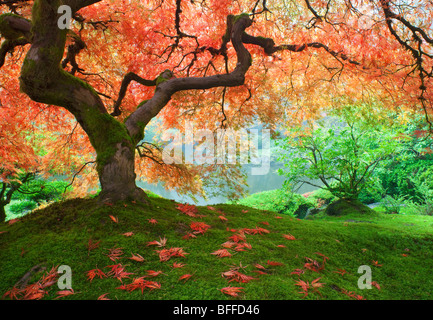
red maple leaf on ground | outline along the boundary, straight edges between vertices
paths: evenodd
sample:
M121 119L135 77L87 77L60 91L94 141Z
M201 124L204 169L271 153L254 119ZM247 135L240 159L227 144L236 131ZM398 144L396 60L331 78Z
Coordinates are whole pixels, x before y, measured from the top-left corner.
M163 249L157 252L159 255L160 261L168 261L170 258L175 257L185 257L186 253L187 254L183 249L184 248L173 247L168 249Z
M268 265L273 266L281 266L284 264L280 262L272 261L268 260L267 263Z
M195 233L204 234L210 227L211 226L203 222L199 222L193 221L192 223L191 221L190 227L194 232Z
M187 204L179 204L176 206L176 210L177 209L188 216L192 217L196 217L197 211L197 210L196 206Z
M220 249L216 251L211 253L213 255L215 255L221 258L224 257L230 257L233 255L226 249Z
M193 276L190 274L185 274L181 276L180 276L178 280L178 281L183 280L185 280L185 282L191 278Z
M92 269L87 272L87 276L89 281L92 282L93 279L98 276L101 279L108 276L105 273L99 269Z
M219 289L222 293L235 297L237 297L239 292L240 292L245 288L241 287L233 287L229 286L221 289Z

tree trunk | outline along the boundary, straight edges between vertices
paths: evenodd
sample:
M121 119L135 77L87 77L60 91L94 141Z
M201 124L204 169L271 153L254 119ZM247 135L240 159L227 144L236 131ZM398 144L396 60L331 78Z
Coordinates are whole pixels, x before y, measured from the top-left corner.
M136 186L135 162L134 157L135 150L129 145L125 143L117 143L115 147L116 149L115 153L108 160L100 160L97 157L97 168L99 176L101 188L99 199L104 202L113 202L126 200L129 201L133 200L141 202L147 202L147 197L143 190Z
M1 201L0 204L0 222L4 222L6 219L5 204L4 205Z

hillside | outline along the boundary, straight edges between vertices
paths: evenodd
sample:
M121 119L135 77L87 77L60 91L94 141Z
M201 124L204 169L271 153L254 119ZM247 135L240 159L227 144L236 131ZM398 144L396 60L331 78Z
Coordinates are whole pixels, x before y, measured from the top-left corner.
M16 297L51 299L58 298L57 277L50 278L49 271L61 265L69 266L72 271L72 288L74 293L59 299L95 300L102 296L109 299L186 300L214 300L237 299L261 300L312 299L336 300L343 299L432 299L433 235L433 218L429 216L403 216L378 213L368 216L322 217L312 220L299 220L288 216L237 205L222 205L199 207L180 205L174 201L151 197L149 205L125 203L114 205L102 205L91 199L76 199L54 204L44 209L35 211L12 224L5 223L0 226L0 268L1 272L0 293L5 299ZM371 266L373 285L371 289L360 289L358 268L363 265ZM221 290L228 287L242 287L239 291ZM39 281L45 285L31 289L31 285ZM93 281L89 277L89 270L95 271ZM16 285L20 289L9 291Z

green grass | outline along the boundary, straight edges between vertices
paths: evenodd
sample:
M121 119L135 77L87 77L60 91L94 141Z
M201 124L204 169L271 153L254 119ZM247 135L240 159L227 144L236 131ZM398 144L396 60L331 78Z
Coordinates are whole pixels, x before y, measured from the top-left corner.
M299 204L307 202L302 196L297 194L286 191L282 189L276 189L274 190L264 191L252 194L246 197L232 202L227 202L230 204L237 204L257 209L266 210L283 214L287 214L292 215L294 211L298 208Z
M189 217L176 208L177 202L151 196L149 205L126 203L110 206L98 204L94 199L76 199L54 204L44 209L35 211L11 225L5 223L0 226L0 266L1 273L0 290L1 296L9 290L35 265L42 265L49 271L53 266L68 265L72 270L72 288L76 294L60 299L96 299L106 292L109 299L188 300L217 300L234 299L263 300L313 299L354 299L344 294L343 290L354 292L368 300L383 299L432 299L433 276L433 218L429 216L386 215L380 212L370 215L349 215L338 217L315 216L312 220L299 220L282 214L280 220L275 212L265 211L239 205L215 205L219 212L205 207L197 207L201 217ZM98 268L105 272L110 271L106 266L121 263L127 271L135 274L121 280L126 286L135 278L146 275L147 270L163 271L156 277L147 279L160 283L161 289L128 292L119 288L122 284L120 280L110 277L101 279L95 278L91 283L87 278L87 271ZM238 251L231 249L232 257L219 258L211 253L219 249L234 233L232 229L253 228L263 227L270 233L246 235L246 241L252 246L252 250ZM160 261L156 246L147 246L148 241L159 240L161 236L167 239L165 248L180 247L188 254L184 257L174 257L167 261ZM380 284L380 290L375 287L363 290L358 288L358 269L363 264L372 268L372 280ZM229 282L221 274L233 266L242 266L241 272L256 278L248 283ZM295 285L298 280L311 281L320 277L323 287L318 289L319 293L311 292L304 298L299 286ZM190 239L181 238L191 230L189 226L192 221L200 221L212 226L206 232ZM329 257L323 270L318 273L305 268L306 257L322 262L322 257L317 252ZM244 288L238 297L227 296L219 290L230 285ZM107 255L110 248L122 248L123 254L120 260L112 261ZM59 290L55 284L45 289L47 293L42 299L54 299ZM99 247L89 251L87 246L89 239L100 242ZM139 262L128 259L133 253L141 255L145 261ZM38 281L45 272L41 272L33 275L28 284ZM255 264L263 265L267 274L257 274ZM193 274L187 282L177 280L183 274ZM185 263L184 268L173 268L174 261ZM281 262L282 266L269 266L267 260ZM284 234L292 234L297 240L286 240ZM296 269L303 269L304 274L290 274ZM118 218L118 224L111 221L110 214ZM342 268L348 272L343 275L335 272ZM158 220L157 224L148 223L151 218ZM132 237L123 236L127 232L134 232ZM228 221L223 221L218 217L223 214ZM375 266L372 261L377 261L381 266Z

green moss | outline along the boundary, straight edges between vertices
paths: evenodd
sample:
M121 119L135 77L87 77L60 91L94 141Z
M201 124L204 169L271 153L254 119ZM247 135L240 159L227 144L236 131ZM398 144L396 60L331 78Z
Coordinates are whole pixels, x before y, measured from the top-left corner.
M113 157L117 150L117 143L125 144L132 147L132 141L127 130L126 126L107 113L101 113L101 111L93 107L89 107L82 116L83 123L87 126L86 130L90 133L89 138L97 153L97 160L98 170L101 168Z
M376 214L376 212L358 200L340 199L327 206L325 213L332 216L338 216L356 213L365 215L372 214Z
M326 217L327 221L300 221L283 215L280 219L273 213L237 205L212 205L223 212L227 222L220 221L221 213L206 207L196 207L201 221L211 226L204 234L198 234L193 239L182 239L191 231L190 225L198 217L189 217L176 209L177 203L163 198L149 197L149 205L129 202L120 202L111 206L102 204L95 199L74 199L57 203L27 215L12 225L0 224L0 267L2 277L0 283L0 296L4 295L35 265L42 264L48 272L53 266L68 265L72 270L72 284L75 294L60 300L95 300L106 292L109 299L130 300L217 300L230 299L235 302L239 299L256 300L291 300L295 299L332 300L351 299L341 290L352 291L368 300L432 300L431 258L433 254L432 228L433 217L379 215L367 217L375 223L357 223L345 222L346 218ZM232 257L219 258L212 254L238 230L260 226L270 233L244 235L252 248L241 251L230 250ZM128 285L136 278L147 275L146 270L160 270L164 273L152 279L162 285L160 289L127 291L119 289L119 285ZM88 271L97 268L108 273L108 266L122 262L126 272L135 273L121 282L113 276L88 280ZM158 251L163 249L146 244L161 238L167 238L166 248L175 247L183 248L188 254L183 257L173 257L168 261L160 261ZM372 280L380 284L381 289L362 290L357 286L359 277L358 268L362 265L369 265L372 269ZM239 271L256 279L246 283L229 282L220 275L233 265L242 267ZM323 286L317 288L318 293L311 289L305 298L296 282L300 280L311 282L319 277ZM306 257L316 260L319 264L325 263L320 253L329 258L320 273L305 268ZM239 297L233 298L221 293L220 289L231 284L244 287ZM47 291L42 300L57 299L58 286L54 285L43 289ZM114 263L107 255L110 248L122 248L123 255ZM132 253L141 255L145 261L139 262L128 259ZM255 264L264 265L266 274L257 274ZM186 282L178 280L180 276L188 273L194 276ZM38 274L30 280L29 285L37 282L43 274ZM89 251L89 239L100 244ZM173 268L173 262L185 263L184 268ZM282 262L281 266L269 266L266 261ZM283 236L291 233L297 240L286 240ZM303 269L303 274L291 274L295 269ZM118 224L111 221L110 215L118 217ZM156 224L148 223L151 218L158 220ZM337 273L338 269L345 269L346 274ZM372 260L379 262L381 267L374 266ZM132 236L125 236L125 232L133 232Z
M230 29L230 27L229 29L227 26L226 31L222 38L222 41L226 43L230 41L230 35L231 37L230 32L231 34ZM230 21L229 23L233 24L234 15L228 15L227 20Z
M168 80L173 77L173 74L171 70L167 69L166 69L157 77L156 82L156 86L160 85L159 84L164 82Z
M144 131L146 124L143 122L138 121L137 124L137 125L139 128L138 133L139 131L139 133L133 136L132 135L132 140L134 143L135 144L139 143L144 137Z
M156 82L156 86L157 86L161 83L166 81L169 79L166 79L160 75L159 77L158 75Z
M138 109L148 102L150 100L147 99L143 101L137 106L137 110Z
M235 24L239 19L244 18L248 18L249 16L249 14L247 13L243 13L238 15L237 15L233 17L233 24Z
M139 121L138 123L137 121L137 125L139 128L139 133L131 137L132 141L134 144L135 145L139 142L144 138L144 129L146 125L145 123ZM150 100L144 100L137 106L137 110L138 109L148 102ZM129 116L124 120L124 124L128 120Z

